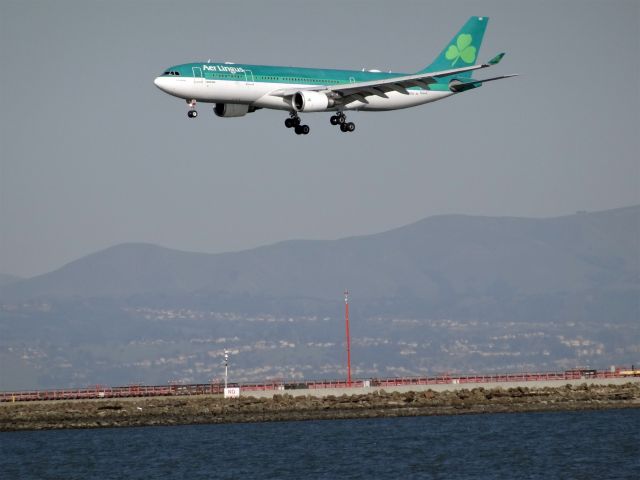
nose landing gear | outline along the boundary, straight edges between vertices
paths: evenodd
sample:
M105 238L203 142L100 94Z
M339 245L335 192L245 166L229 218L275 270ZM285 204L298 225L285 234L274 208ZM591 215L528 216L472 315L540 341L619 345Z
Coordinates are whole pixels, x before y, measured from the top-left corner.
M198 112L195 110L196 104L196 100L194 99L190 99L192 100L187 100L187 103L191 109L189 110L187 114L189 118L195 118L198 116Z
M299 116L294 112L290 112L290 118L287 118L284 123L286 128L294 128L295 133L299 135L307 135L310 131L310 127L307 125L301 125L301 120Z
M346 122L346 115L342 112L338 112L337 114L330 117L330 123L333 125L339 125L340 130L343 132L353 132L355 129L355 124L352 122Z

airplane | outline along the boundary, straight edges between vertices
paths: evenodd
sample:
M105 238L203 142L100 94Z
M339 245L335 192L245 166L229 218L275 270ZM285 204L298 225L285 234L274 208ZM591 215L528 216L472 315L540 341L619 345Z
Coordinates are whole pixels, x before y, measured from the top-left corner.
M237 64L230 62L201 62L182 64L170 67L154 80L154 84L162 91L179 98L185 99L188 105L188 118L198 117L197 102L214 103L213 112L219 117L240 117L262 108L289 111L284 125L300 136L310 133L310 127L301 121L300 114L310 112L335 112L330 118L330 123L339 127L342 132L353 132L356 124L347 121L346 111L384 111L408 108L439 100L477 88L488 82L516 76L512 74L477 80L470 77L473 71L488 68L500 62L505 53L499 54L484 64L475 64L488 21L488 17L471 17L431 64L414 74L383 72L379 70L344 70Z

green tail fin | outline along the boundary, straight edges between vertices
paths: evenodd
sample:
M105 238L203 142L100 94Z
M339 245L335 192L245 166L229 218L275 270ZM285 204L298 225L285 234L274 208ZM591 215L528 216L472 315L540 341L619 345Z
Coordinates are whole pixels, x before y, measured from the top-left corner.
M454 68L459 68L471 65L475 63L479 53L484 34L489 18L487 17L471 17L432 63L418 73L447 70ZM471 78L471 72L465 72L455 76Z

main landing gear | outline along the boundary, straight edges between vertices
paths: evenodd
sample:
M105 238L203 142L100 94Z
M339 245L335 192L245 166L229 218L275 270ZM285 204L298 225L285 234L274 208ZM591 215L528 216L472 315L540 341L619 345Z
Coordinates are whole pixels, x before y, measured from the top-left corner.
M345 133L348 132L353 132L355 129L355 124L352 122L346 122L346 115L342 112L338 112L337 114L330 117L330 123L333 125L339 125L341 131Z
M189 118L195 118L198 116L198 112L195 109L196 105L196 101L195 99L191 99L186 101L190 108L190 109L187 114Z
M290 117L284 121L286 128L294 128L295 133L299 135L307 135L310 131L309 125L301 125L301 120L297 112L290 112ZM346 121L346 115L342 112L338 112L329 118L332 125L339 125L341 132L353 132L355 129L355 123Z
M301 120L298 115L294 112L290 112L290 118L287 118L284 123L286 128L294 128L295 133L299 135L307 135L310 131L310 127L307 125L301 125Z

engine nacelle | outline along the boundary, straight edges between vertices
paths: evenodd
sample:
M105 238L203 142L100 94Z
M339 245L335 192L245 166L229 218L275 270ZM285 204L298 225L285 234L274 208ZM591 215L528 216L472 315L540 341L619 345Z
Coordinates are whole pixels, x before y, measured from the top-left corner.
M292 106L295 111L310 112L315 112L324 111L328 108L333 107L334 101L322 93L311 91L299 91L293 95L292 102Z
M214 109L214 113L219 117L240 117L245 115L253 111L249 105L228 103L216 103Z

